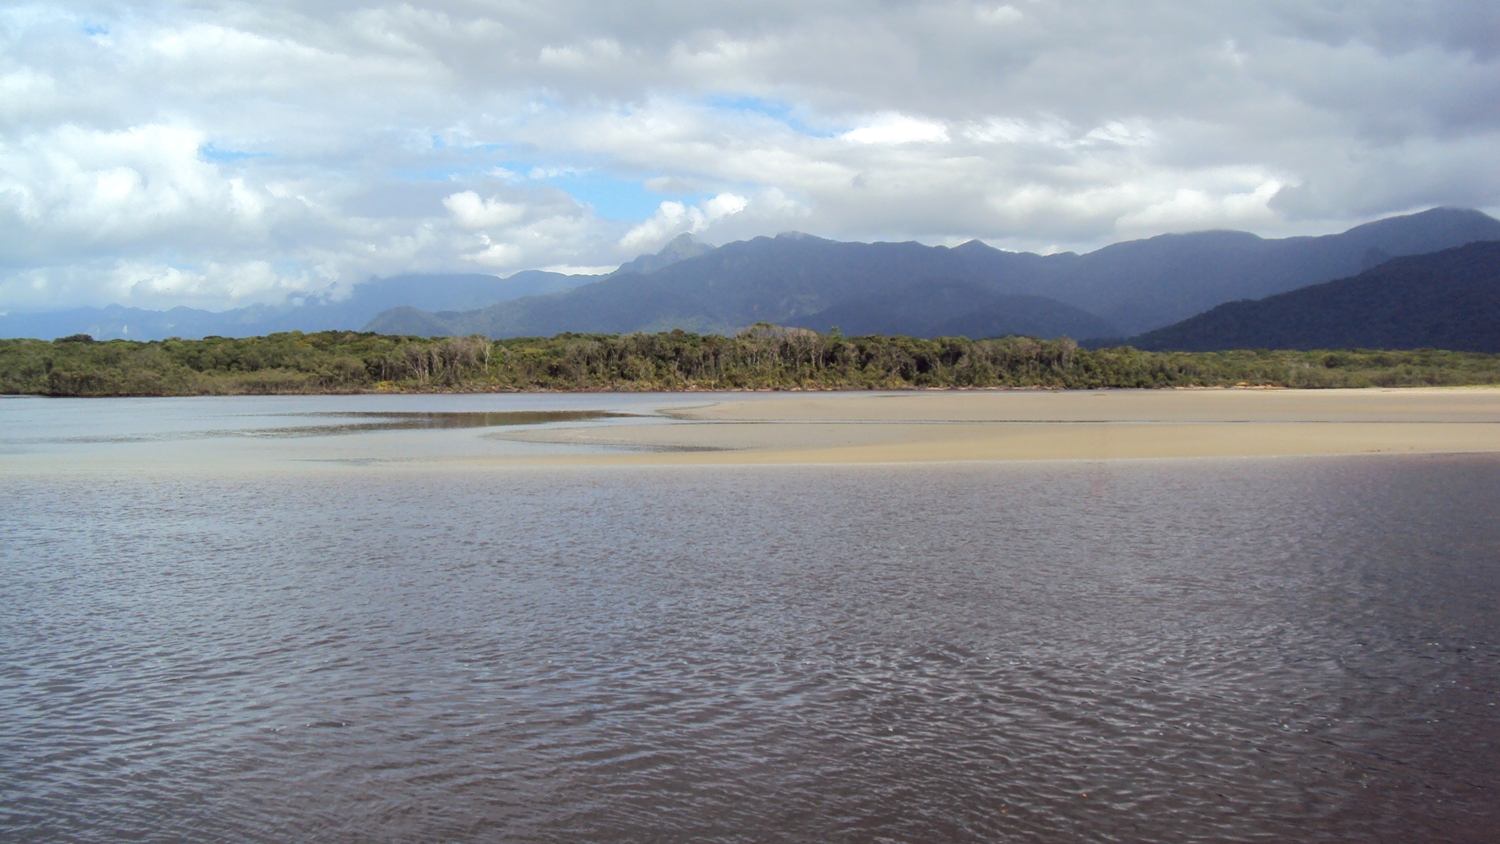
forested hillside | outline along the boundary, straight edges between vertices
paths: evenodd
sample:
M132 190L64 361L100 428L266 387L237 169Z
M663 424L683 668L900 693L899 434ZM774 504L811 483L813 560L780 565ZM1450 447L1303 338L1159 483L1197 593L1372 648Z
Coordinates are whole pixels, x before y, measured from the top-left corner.
M1345 348L1398 349L1436 348L1493 353L1500 352L1500 242L1482 242L1434 253L1393 259L1351 278L1316 285L1259 300L1228 303L1177 324L1132 339L1129 343L1142 349L1200 351L1240 348L1309 349Z

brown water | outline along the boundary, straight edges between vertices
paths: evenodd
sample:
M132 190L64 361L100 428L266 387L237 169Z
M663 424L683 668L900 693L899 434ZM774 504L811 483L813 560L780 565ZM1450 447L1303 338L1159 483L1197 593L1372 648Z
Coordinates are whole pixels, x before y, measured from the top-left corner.
M1033 464L985 467L660 469L435 473L383 469L224 476L138 473L7 476L0 497L0 838L9 841L1494 841L1500 819L1500 459L1443 457Z

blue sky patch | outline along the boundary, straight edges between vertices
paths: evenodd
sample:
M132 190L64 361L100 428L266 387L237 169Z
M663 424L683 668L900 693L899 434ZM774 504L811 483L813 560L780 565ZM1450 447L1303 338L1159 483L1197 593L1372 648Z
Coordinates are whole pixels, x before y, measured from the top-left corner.
M563 190L581 202L591 205L599 217L612 220L635 221L651 217L663 200L674 199L691 202L692 197L667 196L645 189L641 179L628 179L592 172L566 172L544 177L536 180Z

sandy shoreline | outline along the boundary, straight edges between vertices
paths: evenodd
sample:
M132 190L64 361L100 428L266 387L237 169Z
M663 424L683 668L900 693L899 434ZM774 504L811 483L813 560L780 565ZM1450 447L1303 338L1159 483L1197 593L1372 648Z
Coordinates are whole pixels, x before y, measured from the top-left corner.
M146 399L96 407L106 418L75 425L66 405L15 405L11 441L0 441L0 474L94 477L100 473L245 474L295 475L383 470L448 472L619 467L830 465L1367 455L1500 454L1500 388L1313 391L1268 390L1012 391L718 395L687 403L680 394L580 399L563 404L569 412L608 410L641 416L539 425L466 427L316 434L323 416L358 415L369 403L231 400L181 403L157 422L136 417L148 411ZM398 403L379 406L387 410L508 412L525 403L479 399L463 402ZM269 416L285 426L256 424Z
M801 394L751 401L730 400L669 413L674 423L550 428L488 435L501 440L629 449L612 453L500 459L495 462L531 465L662 465L821 464L1326 455L1386 453L1407 454L1500 452L1500 389L1403 389L1397 390L1276 391L1260 390L908 393L893 395L846 394L822 396Z

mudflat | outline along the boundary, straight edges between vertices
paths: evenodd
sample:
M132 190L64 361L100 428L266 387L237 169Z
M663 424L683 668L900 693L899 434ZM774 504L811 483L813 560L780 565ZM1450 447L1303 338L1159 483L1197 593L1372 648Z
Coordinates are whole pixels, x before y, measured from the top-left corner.
M719 402L668 411L674 422L518 431L494 436L517 441L619 447L621 452L524 458L525 463L605 465L875 463L1207 457L1500 452L1500 388L1409 388L1382 390L1162 390L917 392L896 394L791 394Z

